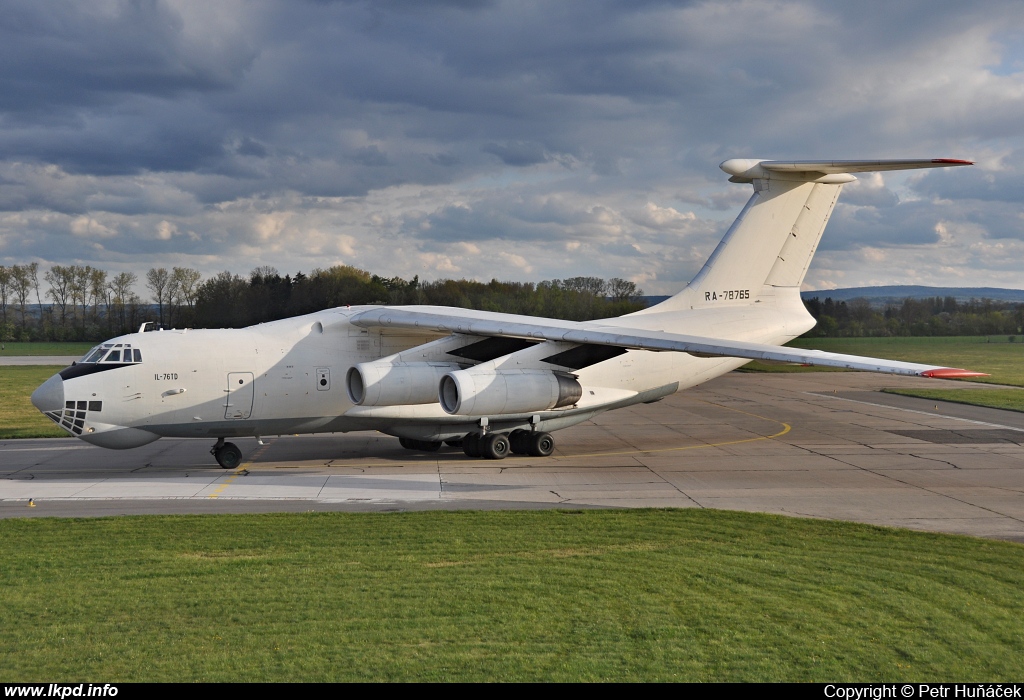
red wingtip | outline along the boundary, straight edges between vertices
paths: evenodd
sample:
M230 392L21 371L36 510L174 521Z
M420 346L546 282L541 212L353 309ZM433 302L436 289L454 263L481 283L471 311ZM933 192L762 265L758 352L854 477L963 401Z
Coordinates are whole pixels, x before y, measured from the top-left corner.
M958 378L968 378L986 376L990 376L989 374L956 368L941 368L939 369L929 370L919 373L923 376L931 378L949 379Z
M932 163L940 163L954 165L972 165L975 163L973 161L954 159L941 158L939 159L932 159Z

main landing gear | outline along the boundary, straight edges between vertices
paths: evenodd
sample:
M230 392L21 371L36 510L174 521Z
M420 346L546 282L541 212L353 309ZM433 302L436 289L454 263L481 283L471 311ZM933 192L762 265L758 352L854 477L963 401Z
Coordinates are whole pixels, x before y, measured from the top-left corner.
M549 456L553 453L555 444L552 435L546 432L535 432L524 430L516 430L506 436L500 433L470 433L463 440L463 449L466 455L473 458L502 459L510 453L538 457L544 457Z
M509 434L490 432L482 434L478 432L470 433L460 440L456 439L447 440L443 443L453 447L461 447L468 457L498 460L503 459L511 453L539 457L551 456L555 446L554 440L550 433L521 430L514 430ZM442 442L424 441L400 437L399 442L406 449L419 451L434 452L440 448Z
M478 433L470 433L463 440L463 450L466 455L473 458L502 459L508 455L511 449L508 437L500 433L489 433L482 435Z
M225 469L235 469L241 464L242 458L242 452L235 444L224 441L224 438L218 438L217 443L211 448L210 452L215 458L220 466Z

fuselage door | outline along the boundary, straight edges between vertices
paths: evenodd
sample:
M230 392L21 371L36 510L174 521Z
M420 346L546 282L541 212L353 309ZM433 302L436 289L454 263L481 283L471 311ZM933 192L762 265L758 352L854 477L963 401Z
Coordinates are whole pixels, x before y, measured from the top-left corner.
M228 386L226 395L225 414L225 419L248 419L251 415L254 398L254 375L250 372L234 372L227 375Z

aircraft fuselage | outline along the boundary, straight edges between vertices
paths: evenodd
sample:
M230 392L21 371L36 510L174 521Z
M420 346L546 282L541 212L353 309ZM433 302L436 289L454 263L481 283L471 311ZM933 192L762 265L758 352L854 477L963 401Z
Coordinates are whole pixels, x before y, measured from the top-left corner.
M130 334L106 341L102 346L130 348L131 361L79 363L48 380L32 397L38 408L71 433L95 445L117 449L137 447L162 437L230 437L371 430L422 440L456 439L480 426L480 418L446 414L437 403L384 406L355 406L344 386L347 371L356 364L416 351L441 335L359 328L348 319L366 307L344 307L241 329L169 330ZM577 424L605 410L652 400L703 382L743 364L745 360L695 357L686 354L633 350L572 372L583 388L583 396L572 405L560 409L494 416L489 425L497 431L536 426L551 431ZM609 326L708 333L761 342L786 342L814 323L801 306L779 309L766 303L763 309L741 306L630 316L593 323ZM561 348L548 342L544 348L531 347L489 361L496 369L537 366L539 354L549 355ZM462 358L452 357L464 366L473 366Z

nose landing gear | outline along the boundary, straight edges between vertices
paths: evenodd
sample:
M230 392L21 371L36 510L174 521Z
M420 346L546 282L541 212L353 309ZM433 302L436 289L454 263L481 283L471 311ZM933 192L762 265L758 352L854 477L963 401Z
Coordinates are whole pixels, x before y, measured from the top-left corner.
M220 466L225 469L235 469L241 464L242 458L242 451L233 443L225 442L223 438L219 438L216 444L211 448L210 453L213 455Z

